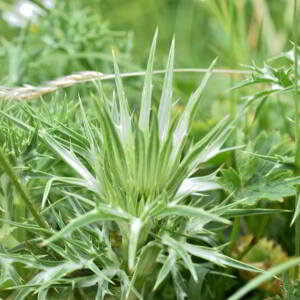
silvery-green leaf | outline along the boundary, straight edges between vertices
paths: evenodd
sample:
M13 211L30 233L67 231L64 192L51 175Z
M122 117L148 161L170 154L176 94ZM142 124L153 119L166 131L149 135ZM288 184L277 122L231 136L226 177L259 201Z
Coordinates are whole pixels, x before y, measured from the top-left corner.
M178 267L175 264L171 270L173 282L176 294L177 300L185 300L187 296L186 291L184 290L186 290L183 277L182 276L180 272Z
M89 189L97 193L98 191L99 190L94 190L94 186L90 185L91 184L87 181L83 179L71 177L57 177L55 176L48 180L48 181L46 184L44 191L42 200L41 207L43 209L46 203L51 188L54 181L66 183L70 185L84 187Z
M188 253L195 256L209 261L215 264L222 266L228 266L247 271L254 272L261 272L263 271L253 266L239 261L225 255L224 255L217 250L216 249L185 243L184 242L183 246Z
M188 195L192 195L197 194L200 192L213 190L218 189L222 189L222 186L215 180L215 176L213 173L212 175L200 177L193 177L185 179L182 183L177 192L175 196L175 202L176 202Z
M175 251L176 255L182 259L187 269L189 269L194 280L197 282L198 278L192 261L190 256L183 246L181 242L179 242L167 235L164 235L162 238L162 242L173 250Z
M174 53L175 39L173 39L170 50L167 65L167 70L164 81L163 89L158 112L159 121L160 141L164 141L167 136L169 129L171 117L172 103L172 85L173 73L174 57Z
M198 101L202 94L212 73L211 72L217 60L215 59L210 66L197 90L190 96L188 103L180 119L176 129L173 135L173 148L171 160L175 158L180 148L181 144L184 139L184 138L188 133L190 122L192 122L197 108Z
M175 205L171 203L164 209L165 210L160 211L156 217L176 216L195 217L202 218L208 222L213 222L211 221L219 222L225 224L231 224L231 223L228 219L222 218L217 215L204 210L201 208L193 207L185 205Z
M140 129L144 131L148 131L149 127L149 121L151 109L152 87L152 75L154 59L155 53L158 30L156 30L153 40L150 52L147 66L147 70L145 75L144 86L142 94L141 105L139 121L139 125Z
M133 218L131 222L130 233L129 245L128 254L128 267L131 272L134 268L135 264L135 260L136 254L139 238L140 232L143 226L143 224L141 220L137 218Z
M121 140L124 145L127 145L131 143L132 139L131 118L129 112L128 102L127 101L119 70L116 59L113 52L114 64L114 68L116 76L116 81L117 93L119 101L120 109L120 132Z
M131 219L130 215L120 209L115 209L105 205L101 205L95 209L90 211L85 214L81 216L71 220L71 222L60 231L55 233L54 235L46 240L42 244L43 246L47 245L52 242L59 239L76 230L83 226L85 226L98 221L107 220L116 221L121 220L125 220L127 221Z
M156 290L160 284L164 281L166 277L170 274L171 270L175 264L176 262L176 252L171 248L169 248L169 254L167 258L164 262L158 275L154 286L153 290Z
M75 171L83 178L84 178L92 190L100 194L101 192L101 188L95 177L94 177L82 163L75 155L73 152L69 151L64 148L54 139L49 135L46 133L44 133L40 135L48 145Z

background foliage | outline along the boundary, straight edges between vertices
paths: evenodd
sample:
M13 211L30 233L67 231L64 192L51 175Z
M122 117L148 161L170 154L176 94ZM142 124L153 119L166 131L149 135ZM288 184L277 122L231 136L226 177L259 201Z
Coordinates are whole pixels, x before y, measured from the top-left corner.
M293 1L277 0L206 0L138 0L86 0L56 1L52 8L45 7L42 1L33 1L42 13L19 28L7 23L7 15L14 12L19 2L10 0L0 2L0 87L2 91L26 84L35 85L76 72L91 70L107 73L129 72L148 69L148 75L94 84L80 84L29 102L1 100L0 105L0 297L4 299L55 299L58 291L62 299L227 299L244 285L244 289L230 299L270 299L298 299L299 289L297 270L286 274L282 280L274 279L262 285L262 282L300 262L292 259L299 236L290 225L300 211L294 203L299 179L295 158L297 151L295 129L297 123L293 93L298 81L295 77L295 30ZM217 56L216 68L252 71L252 75L220 73L173 73L173 68L208 68ZM168 68L166 76L150 75L151 69L161 69ZM149 50L157 27L159 32L149 56ZM151 166L157 159L159 163L155 172ZM270 270L257 277L255 273ZM198 95L201 101L198 109Z

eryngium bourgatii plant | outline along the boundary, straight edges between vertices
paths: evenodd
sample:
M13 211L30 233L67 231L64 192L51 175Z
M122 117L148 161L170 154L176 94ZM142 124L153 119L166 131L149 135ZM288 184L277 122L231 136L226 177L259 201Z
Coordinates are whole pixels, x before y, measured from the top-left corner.
M82 105L82 138L87 144L75 144L80 137L73 139L70 148L50 130L39 130L39 137L79 176L75 177L65 177L53 176L46 185L42 203L43 208L49 203L45 210L50 210L59 230L42 242L42 249L52 249L48 262L44 256L35 258L31 256L20 257L15 254L1 253L1 263L11 266L16 261L36 270L25 287L16 287L16 299L25 299L31 293L37 293L40 299L47 299L55 290L63 297L69 288L70 293L79 290L92 299L163 299L164 287L171 283L175 294L171 298L183 299L187 298L186 279L197 283L199 270L204 267L203 262L220 265L234 267L250 271L258 271L254 268L222 254L220 248L213 247L210 238L213 233L206 227L207 223L229 225L228 217L233 213L235 205L226 203L213 206L203 199L203 192L221 188L216 179L216 173L200 177L193 176L201 166L219 153L230 150L221 148L235 124L225 119L200 140L191 144L186 142L190 125L195 115L200 97L211 74L213 63L198 89L191 95L185 110L177 121L172 120L172 85L174 53L174 40L171 47L158 113L151 109L152 72L157 34L156 32L150 53L141 101L141 106L139 118L130 113L117 64L115 59L116 85L116 94L110 102L100 88L101 98L95 100L97 121L89 122ZM51 204L49 195L54 181L65 183L60 188L65 200L60 212L61 202ZM4 271L6 275L11 271L7 267ZM52 257L58 257L55 262Z

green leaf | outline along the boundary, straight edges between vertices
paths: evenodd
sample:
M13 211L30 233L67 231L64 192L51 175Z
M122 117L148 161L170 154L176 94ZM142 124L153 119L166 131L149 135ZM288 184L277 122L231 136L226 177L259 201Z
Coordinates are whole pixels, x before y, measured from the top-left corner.
M143 92L142 93L141 105L139 121L139 125L140 129L144 131L148 131L149 129L149 121L151 108L152 88L152 75L154 60L156 45L157 38L158 34L158 29L156 29L151 48L148 60L147 69L145 76Z
M222 175L223 175L220 181L224 188L232 192L239 190L242 188L242 183L238 173L237 172L237 171L230 167L231 168L222 170Z
M20 285L22 282L23 281L21 277L18 273L14 265L15 261L9 257L0 253L0 271L1 269L0 276L0 288L4 284L9 280L15 285Z
M186 268L189 269L194 280L195 281L197 282L198 280L197 274L193 264L190 256L183 246L181 242L179 242L167 235L164 235L162 238L162 242L173 250L174 250L178 257L180 257L183 261L185 265Z
M143 225L143 224L141 220L137 218L135 218L131 221L130 236L129 242L128 257L128 265L129 271L134 271L136 253L138 245L139 237L141 229L142 231Z
M200 192L209 191L211 190L222 189L222 186L217 182L216 177L216 172L210 175L206 176L198 177L194 177L185 179L180 186L175 196L175 202L176 202L189 195L196 195Z
M144 132L137 128L136 132L135 141L135 167L136 165L135 178L136 184L140 187L144 187L144 182L147 180L148 174L146 174L146 168L145 163L147 155L146 144L144 133Z
M62 159L83 178L84 178L88 187L93 191L99 194L101 194L101 188L95 177L94 177L73 152L69 151L64 148L53 138L48 134L46 132L42 133L41 132L41 137Z
M205 281L205 277L207 276L210 271L209 268L205 268L202 263L196 270L198 278L198 282L194 282L192 278L191 277L189 281L188 292L188 299L193 300L198 300L202 298L203 300L203 296L202 295L204 294L202 289Z
M177 298L177 300L185 300L187 296L186 291L185 293L186 288L184 282L184 280L181 274L177 265L174 265L171 271L172 275L173 283L175 290Z
M259 200L264 199L272 201L283 201L283 198L294 195L296 190L295 185L299 184L299 178L293 176L293 171L288 162L286 155L290 150L289 144L280 137L279 133L275 133L268 135L263 131L255 140L248 143L246 151L241 151L237 153L236 158L237 170L229 169L222 171L223 176L219 182L227 191L234 194L235 199L248 199L242 204L247 205L255 205Z
M259 183L252 184L246 188L242 189L239 193L235 194L237 199L245 198L248 200L243 204L248 205L252 205L256 204L258 200L262 199L266 199L272 201L277 201L282 202L284 197L288 197L294 195L296 191L295 185L300 184L300 178L293 178L283 179L271 181L261 178Z
M158 287L165 279L169 274L176 263L176 252L171 248L169 248L169 254L167 258L164 262L162 267L157 277L153 290L156 290Z
M84 129L84 133L89 143L89 146L93 148L95 147L95 135L94 135L91 127L88 120L80 97L79 98L80 108L83 121Z
M218 265L223 266L227 266L247 271L254 272L262 272L264 271L252 266L244 263L227 256L224 255L217 250L216 249L200 246L184 243L183 246L186 250L186 251L195 256L206 260Z
M156 177L157 177L158 161L160 153L160 146L159 133L157 115L154 113L152 116L151 132L148 146L147 157L147 169L148 173L147 188L150 189L155 189L157 186Z
M167 65L167 71L165 77L164 82L160 104L158 114L159 122L160 140L163 141L165 140L168 134L170 123L171 118L172 98L172 87L173 73L174 57L175 39L173 38L169 54Z
M273 215L275 214L287 212L292 212L288 210L278 209L271 209L253 208L254 209L249 208L245 208L243 209L228 209L223 215L223 217L229 218L236 217L248 216L265 215L269 214Z
M190 148L188 152L178 167L169 180L168 186L168 190L171 190L173 192L177 192L177 191L184 179L188 177L198 169L200 164L207 162L207 161L223 151L225 151L220 149L231 132L235 121L228 124L225 118L216 126L203 138Z
M119 70L115 56L113 51L114 66L116 77L116 83L117 91L120 107L120 134L122 143L125 145L131 144L132 138L131 120L129 112L129 108L121 78Z
M42 246L45 246L57 240L78 229L83 226L85 226L98 221L108 220L115 221L122 220L129 221L132 217L125 212L119 209L114 209L108 206L102 205L95 209L90 211L79 217L71 220L71 222L60 231L56 233L51 237L46 240L42 243Z
M212 70L216 63L217 59L215 59L210 66L203 79L200 85L194 93L190 97L187 105L179 121L176 129L173 135L173 141L172 160L176 157L179 150L184 139L188 132L190 125L194 118L198 105L198 101L202 94L205 88L212 73Z
M54 176L47 182L44 191L41 206L42 210L44 208L51 188L54 181L61 182L71 185L76 186L88 188L93 191L95 192L99 192L96 190L94 190L92 186L90 186L89 182L83 179L78 178L66 177L58 177Z
M213 221L218 222L229 225L232 223L230 221L224 218L219 217L219 216L204 210L201 208L194 207L182 205L174 205L171 203L163 210L159 212L159 213L155 216L160 218L168 216L176 216L195 217L204 219L207 223Z
M190 97L188 101L187 108L185 108L189 111L190 117L190 121L191 123L194 119L195 115L196 114L199 101L201 98L209 80L212 74L213 69L215 66L217 62L218 58L217 58L213 60L203 78L200 85L197 89Z

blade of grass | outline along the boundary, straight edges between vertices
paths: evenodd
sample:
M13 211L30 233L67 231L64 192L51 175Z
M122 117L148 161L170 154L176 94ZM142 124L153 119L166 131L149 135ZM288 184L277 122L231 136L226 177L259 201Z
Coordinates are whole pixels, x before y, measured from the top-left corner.
M275 276L282 273L300 263L300 258L290 259L289 261L282 264L276 266L270 269L266 272L258 276L254 279L250 281L229 298L227 299L230 300L238 300L240 299L247 294L247 293L256 288L266 281L270 280L271 279Z

